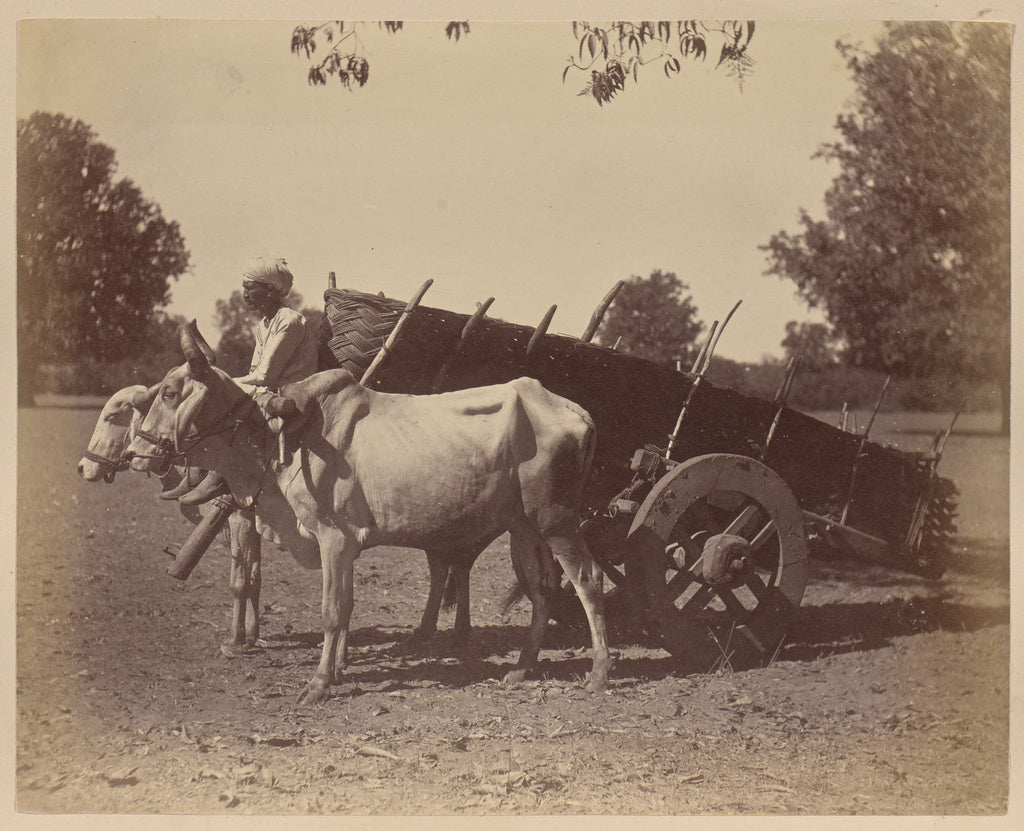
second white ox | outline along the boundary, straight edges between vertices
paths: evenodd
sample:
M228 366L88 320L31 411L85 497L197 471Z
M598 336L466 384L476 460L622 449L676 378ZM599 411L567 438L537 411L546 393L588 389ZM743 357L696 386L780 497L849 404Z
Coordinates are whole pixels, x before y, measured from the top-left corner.
M259 514L291 550L319 548L322 568L324 642L318 668L298 699L303 703L325 700L344 654L353 603L353 564L363 549L374 545L463 550L510 531L513 564L533 603L532 620L516 666L505 680L521 680L536 661L559 581L555 559L572 582L587 613L592 639L592 668L587 688L599 689L606 685L610 663L602 601L603 576L578 531L582 488L592 460L595 438L593 422L583 409L526 378L495 386L427 396L376 393L362 386L345 370L326 371L284 388L279 404L289 401L284 437L291 450L279 459L278 442L255 403L225 373L210 364L194 322L182 330L182 348L188 363L167 373L140 432L130 446L134 470L155 470L177 455L223 475L240 505L258 504Z

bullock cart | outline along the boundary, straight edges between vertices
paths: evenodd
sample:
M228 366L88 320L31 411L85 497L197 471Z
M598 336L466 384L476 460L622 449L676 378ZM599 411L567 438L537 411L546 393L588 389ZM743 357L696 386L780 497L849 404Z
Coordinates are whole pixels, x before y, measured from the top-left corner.
M586 331L580 338L545 333L554 307L536 328L486 317L490 299L470 315L429 307L419 302L430 282L408 303L377 295L335 288L333 273L326 293L320 368L342 366L377 391L427 394L503 382L524 375L588 409L598 429L594 466L586 491L582 529L593 554L615 587L611 593L628 602L627 617L636 620L672 654L685 658L706 647L742 662L769 659L777 652L805 590L810 557L854 557L934 577L940 576L954 529L957 488L935 472L951 428L937 435L929 453L911 454L870 442L867 435L832 426L788 407L785 402L796 369L792 362L774 400L763 400L712 384L706 376L714 346L724 327L714 326L695 364L684 371L589 343L618 286L599 305Z

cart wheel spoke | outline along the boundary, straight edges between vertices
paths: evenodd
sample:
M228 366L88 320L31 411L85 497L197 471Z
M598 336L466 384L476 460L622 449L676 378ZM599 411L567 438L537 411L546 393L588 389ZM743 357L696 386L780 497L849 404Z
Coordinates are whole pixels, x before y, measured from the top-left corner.
M666 594L673 602L680 597L689 585L694 582L695 578L689 571L680 571L670 578L666 584Z
M776 538L776 532L773 522L768 521L751 540L750 545L753 552L756 553L762 549Z
M737 515L733 521L726 526L722 533L740 536L745 536L744 530L756 519L760 512L760 506L753 502L749 502Z
M761 579L757 572L752 571L746 575L745 584L754 596L760 601L766 598L770 590Z
M684 616L696 613L705 608L715 595L715 591L712 587L704 585L700 587L688 601L679 609L679 613Z
M749 611L741 602L731 590L727 588L718 588L715 593L722 601L733 619L734 623L743 623L749 615Z

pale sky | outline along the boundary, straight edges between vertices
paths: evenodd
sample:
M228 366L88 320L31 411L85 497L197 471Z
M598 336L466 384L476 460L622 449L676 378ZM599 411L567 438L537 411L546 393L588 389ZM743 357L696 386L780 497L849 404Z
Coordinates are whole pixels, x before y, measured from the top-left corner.
M834 44L838 37L871 45L882 27L873 21L759 22L750 50L757 63L742 91L713 62L689 64L671 81L655 66L604 109L577 94L587 79L582 72L560 77L574 44L569 23L473 23L469 37L448 43L440 23L410 23L394 37L370 27L360 30L371 65L368 86L350 93L336 82L315 89L306 83L307 62L288 51L294 21L114 20L23 20L18 35L18 117L43 109L83 120L116 152L120 175L132 179L183 231L193 269L172 286L172 312L194 317L212 341L214 303L239 286L242 264L257 253L286 257L307 304L321 306L328 271L336 271L339 285L407 300L428 277L435 280L423 303L466 313L493 294L492 315L523 324L537 324L550 304L559 305L550 331L579 335L601 297L617 280L659 269L674 272L689 285L701 318L708 324L743 300L718 353L741 361L779 354L786 321L819 319L797 298L793 283L762 275L767 264L760 247L779 229L795 231L801 206L822 218L822 197L836 171L811 155L822 143L836 139L834 124L854 89Z

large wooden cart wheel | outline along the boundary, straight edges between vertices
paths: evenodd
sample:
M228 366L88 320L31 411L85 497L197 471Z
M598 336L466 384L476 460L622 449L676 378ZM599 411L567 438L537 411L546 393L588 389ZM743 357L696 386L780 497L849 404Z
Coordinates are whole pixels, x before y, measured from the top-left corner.
M711 454L692 458L672 469L657 482L635 516L629 533L630 551L626 566L638 602L643 606L649 628L673 656L695 658L709 653L727 657L732 666L771 659L783 641L790 618L802 599L808 572L808 550L802 510L782 478L758 461L738 455Z

